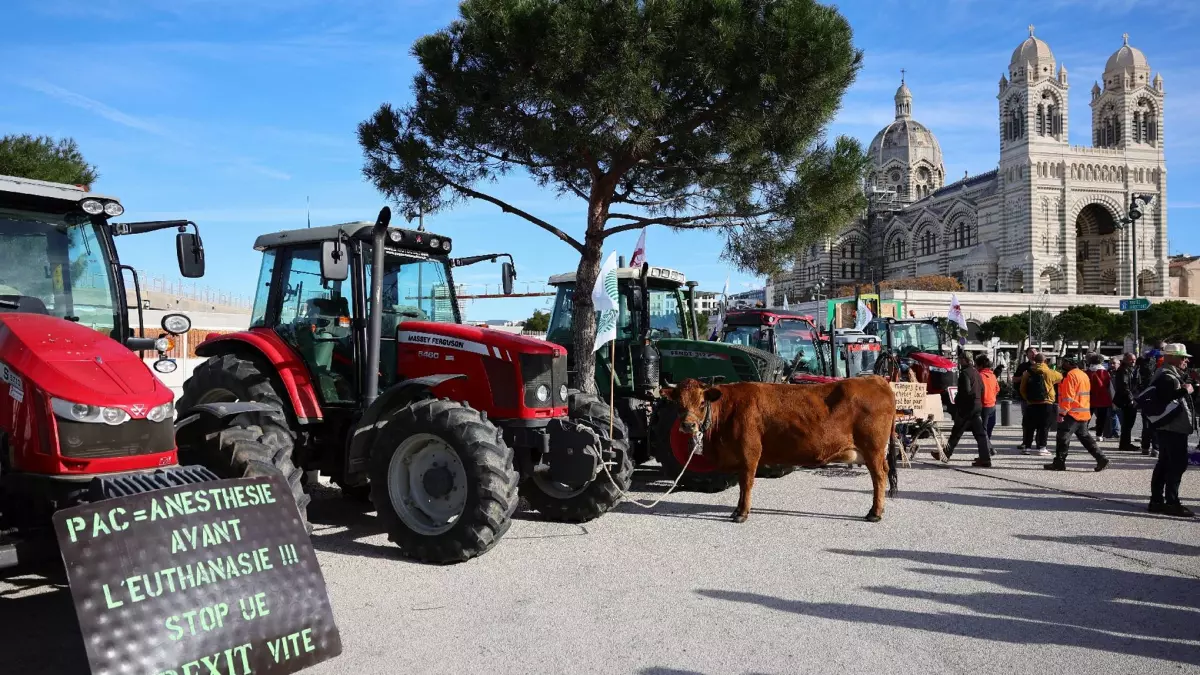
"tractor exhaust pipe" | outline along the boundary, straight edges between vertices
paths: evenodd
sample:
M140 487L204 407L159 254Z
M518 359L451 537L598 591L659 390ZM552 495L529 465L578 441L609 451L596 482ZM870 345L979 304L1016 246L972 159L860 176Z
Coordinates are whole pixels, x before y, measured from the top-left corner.
M385 245L387 229L391 219L390 207L385 206L380 211L373 229L373 245L372 252L373 258L370 297L370 311L367 340L366 386L364 391L365 405L370 406L378 397L382 323L382 294L385 264Z

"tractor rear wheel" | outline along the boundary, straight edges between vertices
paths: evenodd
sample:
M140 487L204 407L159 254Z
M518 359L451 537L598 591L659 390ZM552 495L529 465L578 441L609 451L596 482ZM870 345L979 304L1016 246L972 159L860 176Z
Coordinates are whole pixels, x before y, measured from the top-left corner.
M612 479L602 470L588 483L577 486L554 482L535 474L522 482L521 493L531 507L548 520L573 523L588 522L604 514L619 502L624 492L629 489L634 469L631 459L626 426L609 406L596 397L585 393L575 393L570 396L568 411L570 420L588 426L600 437L602 445L616 453L616 460L609 468ZM612 426L612 438L610 439L610 422Z
M217 430L203 427L203 422L184 427L177 439L181 464L201 464L221 476L231 478L268 475L270 468L283 477L292 491L306 526L311 533L311 526L307 521L307 505L311 499L305 492L302 484L303 472L293 461L294 435L289 427L282 397L277 393L268 376L252 361L229 353L210 358L195 369L192 376L184 382L182 395L177 406L181 418L198 404L244 401L258 402L277 407L279 413L244 413L233 418Z
M678 426L678 409L675 403L661 398L655 407L651 423L651 452L660 463L663 477L673 482L680 474L684 465L677 458L672 446L672 438ZM693 471L690 464L689 469L679 480L677 489L708 493L715 493L723 491L737 484L737 476L729 473ZM693 457L692 464L697 461Z
M422 562L441 563L461 562L485 553L494 546L508 529L518 502L518 475L514 466L514 453L504 442L501 432L477 410L445 399L422 399L401 407L388 420L386 437L372 449L370 470L371 498L392 542L398 545L405 556Z
M208 434L202 439L180 444L180 465L200 464L223 478L247 478L276 475L282 476L295 501L300 519L309 533L312 529L307 518L307 507L312 497L304 492L301 484L303 473L291 460L291 446L279 447L268 443L262 429L240 415L231 425Z

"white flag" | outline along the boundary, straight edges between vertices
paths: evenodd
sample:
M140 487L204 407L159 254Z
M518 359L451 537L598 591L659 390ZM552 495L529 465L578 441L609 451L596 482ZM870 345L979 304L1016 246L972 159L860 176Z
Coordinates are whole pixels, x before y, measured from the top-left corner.
M646 230L643 228L634 250L630 263L630 267L636 268L641 266L645 261L645 246Z
M952 293L950 308L948 314L948 319L954 322L963 330L967 330L967 326L961 307L957 298L956 293Z
M869 307L863 299L859 298L857 308L855 330L860 331L864 330L867 325L874 317Z
M719 340L725 317L727 303L727 299L729 284L729 277L727 277L722 293L717 321L713 332Z
M616 339L616 330L619 308L618 301L617 258L615 250L604 260L591 295L595 310L600 313L597 322L597 331L593 351L597 351L608 342Z
M789 310L789 307L787 295L785 294L783 298L783 309L785 310Z

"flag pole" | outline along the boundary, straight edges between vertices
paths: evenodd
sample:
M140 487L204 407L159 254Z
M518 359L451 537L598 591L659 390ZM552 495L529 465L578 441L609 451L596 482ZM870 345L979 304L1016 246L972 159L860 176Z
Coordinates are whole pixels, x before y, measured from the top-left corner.
M609 401L610 409L610 416L609 435L610 443L613 439L613 431L616 413L615 404L615 339L610 342L610 397Z

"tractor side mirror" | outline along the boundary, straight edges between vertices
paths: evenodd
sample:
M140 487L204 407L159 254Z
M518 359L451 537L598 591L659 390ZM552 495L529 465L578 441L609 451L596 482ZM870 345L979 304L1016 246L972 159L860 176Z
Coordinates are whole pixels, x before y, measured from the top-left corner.
M345 281L348 277L348 257L346 248L338 241L322 241L321 270L321 275L324 280L337 281Z
M516 277L515 266L510 262L503 262L501 267L503 295L511 295L513 292L513 284Z
M186 278L201 278L205 272L205 261L203 245L200 236L194 233L179 233L176 238L178 263L181 275Z
M630 305L630 311L634 313L640 313L644 308L644 296L640 287L635 286L630 289L629 303Z

